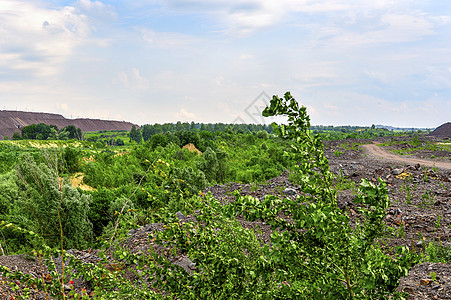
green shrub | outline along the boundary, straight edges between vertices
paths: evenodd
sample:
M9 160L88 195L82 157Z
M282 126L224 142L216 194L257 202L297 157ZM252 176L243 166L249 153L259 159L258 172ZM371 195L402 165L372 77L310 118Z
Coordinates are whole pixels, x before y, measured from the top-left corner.
M89 220L88 216L90 197L86 195L81 194L68 183L64 182L57 174L58 166L53 165L50 161L46 164L42 163L37 163L29 154L25 153L20 158L17 173L17 178L16 183L19 188L18 198L14 205L12 213L19 220L30 230L32 230L44 238L47 244L52 247L60 246L60 220L64 238L64 246L67 248L83 248L87 246L92 236L92 225Z
M80 161L79 163L80 155L80 151L73 147L67 147L64 149L63 156L64 164L66 171L70 173L74 173L78 171L80 166Z

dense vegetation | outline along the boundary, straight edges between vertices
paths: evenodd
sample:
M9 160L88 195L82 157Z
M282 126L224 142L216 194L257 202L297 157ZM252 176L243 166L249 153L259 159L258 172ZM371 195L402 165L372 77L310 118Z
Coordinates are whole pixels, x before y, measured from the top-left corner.
M42 141L38 145L21 141L5 141L1 143L0 219L4 236L3 247L10 253L35 251L40 256L55 254L56 249L103 247L114 250L122 265L137 265L141 282L151 277L150 285L137 285L124 279L120 269L113 274L101 266L83 266L73 258L69 265L91 281L98 299L153 298L202 299L209 298L232 299L358 299L400 297L394 291L400 276L405 275L411 266L419 261L419 255L400 248L390 256L381 249L376 241L383 233L383 221L389 202L385 183L375 184L362 180L355 202L360 205L361 223L351 227L348 216L337 206L337 191L323 150L322 135L313 133L305 110L287 92L283 98L274 96L269 107L264 110L264 116L280 115L289 118L286 125L274 126L274 132L265 126L254 125L245 130L242 125L209 127L191 123L189 128L179 122L166 131L164 126L150 125L117 134L135 141L122 145L100 142L93 134L84 141L68 142L63 146L55 141ZM295 199L266 196L264 201L235 193L235 202L224 204L201 192L209 185L228 182L259 183L279 175L284 170L290 170L291 179L302 188L303 195ZM147 256L132 254L120 247L120 239L127 236L127 230L151 222L165 223L164 232L155 232L152 239L170 252L186 254L195 262L197 267L192 274L173 264L162 253L151 253ZM0 268L5 275L48 289L49 293L61 298L65 277L54 274L51 284ZM235 219L238 214L250 221L259 220L271 226L274 231L268 244L261 245L254 231L242 227ZM174 215L178 212L195 216L194 220L182 223ZM74 187L70 182L77 178L83 178L84 188ZM100 132L108 139L118 140L117 136ZM367 132L379 133L379 129L370 128Z
M266 131L239 133L231 131L217 132L199 131L201 132L181 131L173 133L156 134L144 142L123 147L110 148L107 144L86 141L64 142L52 140L40 141L4 141L0 146L2 181L0 212L2 219L41 234L49 245L55 245L54 239L58 237L58 228L55 224L60 198L63 221L67 220L63 227L72 228L70 219L76 215L82 235L71 234L73 241L67 240L65 246L76 247L85 247L93 244L96 239L114 219L114 213L140 182L140 190L134 194L128 205L138 210L156 210L162 208L169 208L176 211L182 209L186 198L194 197L207 186L230 181L248 183L261 182L277 176L284 170L295 164L294 160L285 154L290 148L289 144L269 135ZM32 243L14 232L6 230L5 234L8 241L8 249L12 252L31 247ZM76 176L83 177L83 183L93 188L89 190L73 189L70 182ZM182 146L192 143L200 152L182 149ZM44 219L53 224L40 224ZM70 205L77 206L76 210L70 209ZM61 184L56 178L62 178ZM58 188L62 184L63 190Z
M69 125L59 130L56 125L49 125L42 123L37 124L33 124L26 126L22 127L20 132L15 132L12 138L14 140L28 139L37 140L56 140L54 139L62 140L66 140L75 139L79 140L83 139L83 135L81 129L76 127L72 125Z

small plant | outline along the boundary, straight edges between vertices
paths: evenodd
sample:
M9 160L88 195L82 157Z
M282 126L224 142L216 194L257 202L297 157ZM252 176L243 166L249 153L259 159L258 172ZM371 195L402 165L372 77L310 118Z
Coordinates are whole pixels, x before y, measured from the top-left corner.
M425 207L433 204L434 196L433 192L429 191L425 191L423 195L421 196L422 200L419 206L420 207Z
M436 272L431 272L430 275L431 279L435 282L437 280L437 276Z
M334 150L334 154L337 158L338 157L344 152L342 152L338 150L336 150L335 152Z
M401 185L401 189L405 191L406 193L406 204L411 204L412 195L411 192L411 188L409 184L407 183L402 186ZM414 188L416 188L416 184L415 183Z
M440 228L441 224L441 222L442 216L441 216L437 214L437 217L435 223L435 228L438 229Z
M260 185L256 182L252 182L251 185L250 190L253 192L257 191L260 187Z
M335 177L335 188L338 190L347 190L349 189L353 191L353 192L357 192L357 184L353 181L349 179L345 178L344 174L343 176L343 172L340 168L340 174Z
M401 224L398 229L397 231L399 239L400 238L405 238L405 235L404 224Z
M422 144L421 143L421 142L418 136L419 135L415 135L412 139L412 141L410 143L412 146L417 147Z
M425 262L446 263L451 262L451 245L443 245L440 240L437 242L430 242L426 248L425 246L425 254L423 260Z
M423 179L425 182L429 182L429 175L426 168L423 168Z

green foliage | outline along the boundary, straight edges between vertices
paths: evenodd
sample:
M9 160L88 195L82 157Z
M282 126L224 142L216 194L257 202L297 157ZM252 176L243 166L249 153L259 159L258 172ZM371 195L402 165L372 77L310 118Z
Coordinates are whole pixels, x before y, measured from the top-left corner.
M62 128L59 134L60 136L62 135L67 136L67 139L72 139L81 140L83 137L82 133L80 128L77 128L73 125L69 125L63 128Z
M90 210L88 211L88 215L89 219L92 224L93 228L93 234L96 238L101 235L104 227L106 227L111 220L112 222L113 217L109 212L110 207L117 197L117 191L104 188L100 188L99 190L88 192L91 197Z
M15 171L12 170L8 172L0 175L0 216L9 214L11 208L11 204L17 199L18 193L18 189L15 180Z
M159 146L164 147L168 144L168 141L167 136L158 134L154 135L150 138L150 147L151 149L155 149Z
M109 151L103 151L94 155L94 161L90 161L81 168L85 174L83 181L87 184L95 188L105 187L112 188L117 188L123 185L132 184L134 180L133 174L140 172L141 168L135 156L124 155L115 157L114 153Z
M74 173L78 171L80 167L80 152L78 149L70 147L66 147L64 150L63 155L63 159L65 170L70 173Z
M389 205L385 184L381 181L378 186L366 181L361 182L356 203L362 205L359 211L363 218L363 223L358 225L353 229L349 224L349 219L336 205L336 191L331 188L333 177L329 169L318 135L311 136L309 129L310 123L305 107L300 107L290 94L286 93L284 99L274 96L269 107L262 112L266 116L284 115L288 117L288 125L273 126L280 137L294 141L292 155L298 157L301 162L295 170L300 185L305 194L295 199L280 199L268 195L263 203L251 197L242 197L237 194L237 199L231 206L231 212L243 214L249 221L260 220L272 226L275 231L272 236L272 247L264 246L267 261L270 268L265 272L275 274L277 281L290 283L273 292L275 296L282 298L306 297L321 298L357 298L382 297L394 292L399 276L407 274L411 257L400 248L400 258L395 262L378 248L373 246L376 238L380 236L386 209ZM292 215L292 221L277 217L281 214Z
M42 140L53 139L57 139L64 140L71 139L82 140L83 136L80 128L76 128L75 126L71 125L67 126L63 128L59 132L56 125L49 125L42 123L37 124L32 124L21 128L21 136L15 133L12 140L25 139Z
M140 131L138 128L137 130L135 126L132 126L130 133L130 140L132 140L136 142L138 145L141 142L142 138L142 136Z
M19 188L18 197L14 203L12 211L13 219L18 221L17 223L37 233L44 238L48 245L54 247L59 245L60 231L59 220L61 220L62 230L64 234L64 245L68 248L82 248L87 246L92 234L92 226L88 219L87 214L89 210L89 204L90 198L86 195L81 194L75 189L58 177L58 168L57 161L48 161L47 164L42 163L38 163L28 154L22 155L18 166L16 183Z
M421 197L421 202L419 206L422 207L426 207L434 204L434 193L431 191L425 191Z
M433 242L429 242L425 250L425 255L423 259L423 261L429 262L442 263L450 263L451 261L451 246L449 245L443 245L439 240L438 242L434 241Z
M118 269L110 272L105 266L106 260L96 265L84 264L71 256L68 271L89 281L98 299L354 299L369 299L400 298L394 291L399 279L418 260L418 256L401 247L391 256L386 255L377 243L384 229L383 222L389 202L385 183L374 184L366 180L360 182L355 202L360 217L352 227L349 216L337 206L337 179L330 171L319 134L313 134L305 107L300 107L290 94L286 93L283 98L274 96L269 107L264 110L264 116L284 116L289 119L286 125L273 125L279 139L263 134L250 134L242 127L202 124L198 129L209 128L216 133L198 131L197 125L179 122L172 127L178 134L170 134L165 126L148 127L150 138L120 155L110 151L91 150L92 158L80 167L85 173L86 182L99 190L82 193L72 188L58 176L59 167L54 163L40 162L25 153L19 162L16 182L5 174L5 196L15 198L11 206L5 205L4 211L13 210L17 226L7 223L1 223L5 230L16 230L24 237L55 246L60 236L58 220L60 215L65 247L76 247L76 241L86 242L91 231L91 221L95 235L100 235L106 226L116 236L127 237L128 228L136 228L141 215L136 210L142 209L153 222L164 223L164 231L154 231L151 239L158 250L133 254L114 243L105 245L109 252L113 251ZM295 198L280 198L269 195L263 200L235 193L235 201L224 204L208 195L194 196L209 182L233 181L240 177L245 182L263 181L289 167L303 194ZM68 276L52 273L52 283L17 272L13 273L0 266L3 276L33 285L60 299ZM258 230L246 229L236 220L237 216L272 227L270 242L263 239ZM194 135L205 148L203 155L180 149L180 143ZM44 244L36 254L48 262L51 272L55 266L50 257L58 255L69 257L64 251L55 252ZM175 264L172 257L180 255L190 258L196 265L186 270ZM75 299L89 299L70 290L68 294ZM178 211L191 216L182 221L175 215ZM123 275L135 273L136 280L128 281ZM117 234L111 220L116 219L119 225Z

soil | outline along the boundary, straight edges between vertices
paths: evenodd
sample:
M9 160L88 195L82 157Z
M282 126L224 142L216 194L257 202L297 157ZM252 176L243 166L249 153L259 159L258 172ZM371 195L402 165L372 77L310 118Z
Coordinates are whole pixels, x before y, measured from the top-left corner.
M345 178L348 183L358 183L363 177L376 183L380 177L387 183L391 205L387 212L385 223L392 228L380 242L388 251L397 246L406 246L412 251L421 252L430 243L439 241L444 245L449 245L451 241L451 162L447 155L427 160L421 157L431 157L422 150L414 150L410 156L398 156L388 150L407 146L403 143L397 146L385 147L376 145L392 138L379 138L374 140L350 140L325 142L325 150L332 172ZM409 293L409 299L451 299L451 263L424 263L414 266L407 276L401 279L397 290ZM203 192L209 192L223 203L233 200L232 192L236 190L243 195L249 195L261 199L268 193L286 197L294 197L301 193L300 189L288 181L287 174L283 173L278 177L270 180L264 184L258 185L231 183L209 187ZM149 224L137 230L131 230L125 246L133 252L146 252L151 246L158 252L158 248L148 237L149 233L158 230L163 230L163 224ZM41 269L38 262L22 255L16 256L0 256L0 263L10 268L20 270L35 276L46 276L46 271ZM338 203L339 207L348 209L354 219L358 217L353 203L354 189L345 189L338 192ZM269 242L271 233L270 227L261 222L250 222L238 217L239 222L246 228L259 229L258 239L262 242ZM84 262L98 262L97 250L71 250L73 254ZM196 265L186 256L173 257L173 263L182 266L186 271L192 272ZM20 290L14 293L8 285L0 284L0 299L21 294ZM84 288L89 292L91 287L81 280L73 280L76 290ZM192 220L193 216L185 216L179 212L177 216L181 222ZM421 141L441 142L435 137L420 137ZM43 299L43 293L36 292L32 299ZM394 138L399 141L407 141L412 138Z
M443 124L435 129L431 134L432 136L443 137L451 138L451 123L449 122L444 124Z

